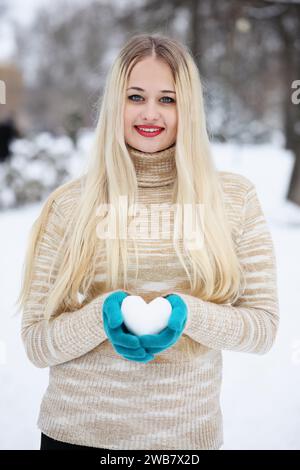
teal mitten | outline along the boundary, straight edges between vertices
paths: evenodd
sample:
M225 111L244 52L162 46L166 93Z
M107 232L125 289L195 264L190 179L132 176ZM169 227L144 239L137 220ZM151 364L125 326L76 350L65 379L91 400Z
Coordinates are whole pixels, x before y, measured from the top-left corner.
M168 348L177 342L183 331L187 320L187 307L186 303L182 299L182 298L175 294L171 294L164 297L172 304L172 310L171 314L169 318L167 327L163 329L160 333L151 335L152 334L146 335L138 336L141 344L146 350L149 353L155 354L160 352Z
M150 354L142 347L138 338L136 335L129 333L129 331L124 323L121 311L121 306L122 302L129 294L123 291L117 291L106 297L102 309L104 329L113 346L117 353L118 353L127 359L139 362L148 362L155 357L151 354Z

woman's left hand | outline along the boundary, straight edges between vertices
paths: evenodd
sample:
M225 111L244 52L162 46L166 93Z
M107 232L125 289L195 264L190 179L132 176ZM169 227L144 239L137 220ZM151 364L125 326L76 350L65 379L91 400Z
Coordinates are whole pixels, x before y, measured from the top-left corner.
M171 314L169 318L167 327L163 329L160 333L156 334L151 334L138 336L142 346L146 349L148 353L154 354L158 353L168 348L177 342L183 332L187 319L187 306L185 302L179 296L175 294L171 294L164 297L172 304L172 310Z

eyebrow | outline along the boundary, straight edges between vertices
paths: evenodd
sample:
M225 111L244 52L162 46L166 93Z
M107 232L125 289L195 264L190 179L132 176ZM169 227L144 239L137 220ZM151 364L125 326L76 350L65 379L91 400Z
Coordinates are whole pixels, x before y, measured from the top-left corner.
M145 92L145 90L139 87L131 87L127 88L127 90L132 89L140 91ZM171 93L176 94L176 92L171 90L162 90L159 92L164 93Z

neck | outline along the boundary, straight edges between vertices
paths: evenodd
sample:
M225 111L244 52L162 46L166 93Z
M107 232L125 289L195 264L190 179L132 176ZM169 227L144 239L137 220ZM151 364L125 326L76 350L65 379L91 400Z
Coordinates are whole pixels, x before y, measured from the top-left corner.
M167 148L156 152L145 152L134 148L127 144L126 145L129 153L134 165L138 182L138 186L147 187L162 186L168 185L174 182L177 176L177 171L175 157L176 143Z

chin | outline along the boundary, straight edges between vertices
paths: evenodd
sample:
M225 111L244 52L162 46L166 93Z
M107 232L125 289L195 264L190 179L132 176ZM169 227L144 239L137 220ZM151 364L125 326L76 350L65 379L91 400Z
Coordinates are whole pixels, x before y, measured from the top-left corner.
M128 142L132 147L140 149L145 151L149 150L150 151L155 151L155 149L162 148L164 144L161 142L147 142L139 140L140 139L137 139L133 140L129 140Z
M140 146L137 148L142 148L140 149L146 152L155 152L160 150L166 147L164 145L163 143L159 143L147 144L139 145L138 143L135 145Z

